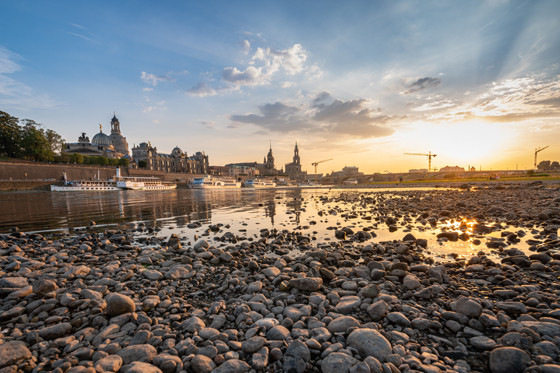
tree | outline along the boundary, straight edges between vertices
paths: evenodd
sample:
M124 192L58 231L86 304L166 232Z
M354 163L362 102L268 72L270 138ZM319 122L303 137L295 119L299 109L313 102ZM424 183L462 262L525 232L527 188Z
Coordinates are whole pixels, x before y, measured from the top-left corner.
M140 160L138 163L138 167L141 168L146 168L147 166L147 162L144 160Z
M64 141L64 140L58 133L53 130L49 129L43 132L49 144L52 153L59 154L60 154L63 147Z
M21 152L20 141L21 143L20 134L20 128L18 124L18 118L12 116L7 113L0 111L0 155L11 157L19 157Z
M118 164L119 166L128 167L130 162L128 158L123 158L125 157L121 158L120 157Z
M553 161L550 166L551 169L554 170L560 170L560 163L557 161Z
M551 161L549 160L544 160L546 161L541 161L537 166L538 170L540 170L542 171L550 169L551 163Z
M41 125L32 120L25 119L21 121L24 125L20 131L22 152L23 157L29 159L37 161L52 161L54 158L54 154L51 149L51 147L42 129L38 128Z
M70 158L70 161L73 163L81 164L84 163L84 156L81 154L77 153L73 153Z

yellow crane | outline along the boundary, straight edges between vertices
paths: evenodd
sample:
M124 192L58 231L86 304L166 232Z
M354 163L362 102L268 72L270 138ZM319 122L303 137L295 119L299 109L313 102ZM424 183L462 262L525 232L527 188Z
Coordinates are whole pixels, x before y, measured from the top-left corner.
M542 151L549 147L550 146L544 146L546 147L539 148L535 148L534 159L534 168L536 171L537 167L537 154Z
M432 157L436 157L438 155L436 154L432 154L430 150L428 154L420 153L403 153L406 155L410 155L427 156L428 158L428 172L432 171L431 170L431 163Z
M332 158L328 159L315 162L312 162L312 167L313 165L315 169L314 170L316 181L316 183L318 178L317 174L317 170L318 164L332 160Z

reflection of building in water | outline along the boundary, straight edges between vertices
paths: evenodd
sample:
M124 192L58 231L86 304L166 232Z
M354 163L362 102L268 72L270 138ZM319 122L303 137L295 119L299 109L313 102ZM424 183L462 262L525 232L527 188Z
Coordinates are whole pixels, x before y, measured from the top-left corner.
M300 224L300 219L302 204L301 190L297 189L293 191L293 198L287 200L287 207L293 210L295 217L297 226L298 225Z
M159 171L181 173L186 173L205 174L209 172L209 165L208 156L202 152L198 152L191 156L189 156L178 147L175 147L170 154L158 153L156 147L151 146L151 143L143 142L132 148L133 160L133 167Z
M100 132L95 135L90 142L89 138L84 131L79 138L77 143L67 143L64 148L64 152L71 153L76 153L88 156L104 156L110 158L120 158L129 154L128 145L125 137L121 134L119 121L114 114L114 116L111 121L111 134L109 135L102 132L102 125L100 124Z
M272 194L271 199L268 199L265 205L265 215L266 217L270 217L271 225L274 226L274 218L276 214L276 206L274 198L274 194L273 196Z

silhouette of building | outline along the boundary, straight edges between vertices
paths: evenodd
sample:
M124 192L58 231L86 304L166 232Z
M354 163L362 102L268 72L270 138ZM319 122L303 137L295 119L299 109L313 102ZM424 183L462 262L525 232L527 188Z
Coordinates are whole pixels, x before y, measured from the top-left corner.
M259 172L260 175L265 176L276 176L280 173L279 172L275 167L274 161L274 157L272 152L271 143L270 146L269 151L267 155L263 160L263 164L257 164L257 168Z
M292 162L285 165L285 174L292 180L304 180L307 176L307 172L302 171L298 145L297 146L297 141L294 149L294 153Z

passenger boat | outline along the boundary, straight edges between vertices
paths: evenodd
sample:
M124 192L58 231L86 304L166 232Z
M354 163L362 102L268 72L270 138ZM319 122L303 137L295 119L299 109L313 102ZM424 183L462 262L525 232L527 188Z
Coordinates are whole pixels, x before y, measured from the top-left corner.
M209 175L209 176L198 178L194 178L192 184L192 188L197 189L221 189L225 188L229 189L236 188L241 188L241 182L238 182L233 179L226 179L216 178Z
M64 183L62 186L56 185L51 185L51 191L60 191L64 192L73 191L107 191L130 190L169 190L174 189L178 186L174 183L165 183L160 179L153 177L120 177L120 168L117 168L115 179L103 180L84 180L68 181L67 178L66 173L63 173L64 179Z
M276 182L272 181L273 180L259 179L249 179L245 181L243 185L246 187L255 188L274 188L277 186Z

